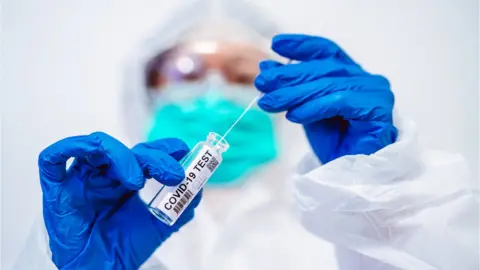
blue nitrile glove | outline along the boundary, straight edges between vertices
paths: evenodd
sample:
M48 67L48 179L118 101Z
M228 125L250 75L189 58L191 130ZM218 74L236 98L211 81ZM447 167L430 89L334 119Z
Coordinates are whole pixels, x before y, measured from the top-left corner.
M281 56L301 62L284 65L274 61L267 60L260 64L261 72L255 82L256 87L265 94L258 103L261 108L269 112L276 112L287 111L286 117L291 121L303 125L312 148L321 162L326 163L344 155L365 154L370 154L396 141L397 131L392 122L392 114L394 103L394 97L387 79L381 76L368 73L357 64L340 48L332 41L319 37L289 34L276 36L273 40L272 49Z
M154 178L165 185L176 185L184 178L184 172L178 161L189 151L187 145L177 139L165 139L138 145L131 150L115 139L104 133L94 133L90 135L71 137L61 140L46 148L39 156L39 169L43 198L43 215L50 242L53 263L60 269L138 269L168 237L193 218L194 208L198 205L201 196L197 196L174 225L170 227L157 220L149 211L146 205L139 197L137 191L143 187L146 178ZM66 170L66 162L71 157L75 158L71 166Z

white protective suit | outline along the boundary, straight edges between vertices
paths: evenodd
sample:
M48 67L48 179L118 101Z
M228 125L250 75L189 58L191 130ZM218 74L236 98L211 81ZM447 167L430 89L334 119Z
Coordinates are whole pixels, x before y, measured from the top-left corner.
M296 171L290 171L289 165L299 151L306 152L303 135L289 133L293 125L281 126L280 137L285 143L282 158L260 169L247 180L245 186L231 194L231 203L219 213L204 202L197 208L194 220L168 239L144 265L141 269L169 269L173 270L208 269L254 270L259 269L346 269L351 270L408 269L417 270L430 269L455 270L459 269L472 270L479 269L478 226L478 192L469 174L465 160L460 155L423 151L417 143L415 126L412 122L396 120L395 124L399 130L398 141L371 155L344 156L325 165L320 165L312 153L308 153L300 162ZM173 44L189 29L211 15L205 11L205 5L194 5L175 15L174 21L158 31L138 51L127 74L126 93L128 130L134 143L143 140L141 132L149 116L146 91L141 90L145 63L155 54ZM14 269L55 269L48 246L48 238L40 219ZM257 33L250 38L257 41L275 34L275 28L238 2L233 1L221 11ZM156 181L149 181L140 194L148 202L160 186ZM204 201L209 199L206 191Z

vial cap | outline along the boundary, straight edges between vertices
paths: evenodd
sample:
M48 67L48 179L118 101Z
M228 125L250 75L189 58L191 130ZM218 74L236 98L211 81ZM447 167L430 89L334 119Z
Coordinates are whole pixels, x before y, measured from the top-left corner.
M207 143L216 148L218 151L223 152L224 152L228 150L229 146L228 142L220 135L214 132L210 132L207 137Z

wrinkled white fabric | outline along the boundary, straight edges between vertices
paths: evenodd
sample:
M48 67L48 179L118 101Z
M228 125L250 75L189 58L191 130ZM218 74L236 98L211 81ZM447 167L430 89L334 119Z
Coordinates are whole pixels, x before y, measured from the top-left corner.
M40 215L36 220L29 235L26 240L24 247L19 256L13 268L15 270L52 270L57 269L53 263L51 259L51 253L48 244L48 237L43 220L43 219Z
M251 182L241 193L225 222L216 222L209 211L201 203L193 221L172 237L143 265L141 269L171 269L175 270L204 269L324 269L328 270L443 269L478 269L478 210L478 192L469 175L465 160L460 155L437 152L422 152L416 142L414 123L395 123L399 128L400 134L397 142L369 156L360 155L343 157L321 166L313 155L309 155L301 162L293 182L284 182L287 167L278 163L253 176L257 179ZM39 220L15 269L55 269L51 261L43 222ZM293 213L292 205L297 207L297 218ZM145 192L157 190L147 185ZM278 181L279 185L272 185L272 181ZM293 190L293 198L288 194Z
M478 223L479 213L477 184L470 177L466 162L460 155L437 152L422 152L417 144L414 124L410 122L396 123L399 128L400 134L397 142L369 156L360 155L343 157L320 167L314 156L307 156L302 163L294 180L296 205L299 211L300 223L313 234L332 243L337 246L337 256L341 266L351 270L360 269L443 269L479 269L479 230Z

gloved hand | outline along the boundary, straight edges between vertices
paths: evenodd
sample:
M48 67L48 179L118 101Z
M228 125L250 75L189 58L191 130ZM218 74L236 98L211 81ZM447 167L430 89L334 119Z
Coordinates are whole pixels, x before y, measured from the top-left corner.
M381 76L369 74L351 59L344 51L331 41L323 38L303 35L278 35L273 40L272 49L281 56L301 62L285 65L269 60L265 61L260 64L261 73L256 77L255 86L265 94L258 103L261 108L268 112L278 112L287 111L286 118L291 121L302 124L305 130L307 137L314 152L323 164L345 155L364 154L371 154L396 141L397 131L392 122L392 112L394 104L394 97L387 79Z
M145 178L153 178L165 185L177 185L184 177L184 171L178 162L189 150L183 142L177 139L165 139L138 145L131 150L115 139L104 133L94 133L87 136L72 137L61 140L46 148L39 156L39 169L43 198L43 215L50 242L53 263L60 269L138 269L168 237L193 218L194 208L198 205L201 196L197 196L174 225L170 227L157 220L149 211L146 205L139 197L137 191L144 186ZM71 157L75 158L71 166L66 171L66 162Z

